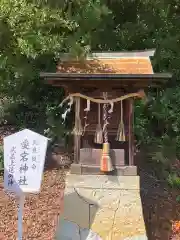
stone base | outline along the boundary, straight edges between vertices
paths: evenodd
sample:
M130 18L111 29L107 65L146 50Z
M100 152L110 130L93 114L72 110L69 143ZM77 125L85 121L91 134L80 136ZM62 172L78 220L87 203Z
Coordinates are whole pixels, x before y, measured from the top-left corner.
M60 240L125 240L147 240L140 196L139 189L139 176L118 176L96 175L80 175L68 174L64 199L64 209L60 221L60 225L57 234L57 239Z
M79 164L73 164L75 163L71 164L71 168L70 170L72 174L78 174L83 175L87 174L96 175L106 175L100 170L100 166ZM135 166L122 166L120 167L116 166L116 169L112 172L110 172L111 175L120 176L136 176L137 174L137 167Z

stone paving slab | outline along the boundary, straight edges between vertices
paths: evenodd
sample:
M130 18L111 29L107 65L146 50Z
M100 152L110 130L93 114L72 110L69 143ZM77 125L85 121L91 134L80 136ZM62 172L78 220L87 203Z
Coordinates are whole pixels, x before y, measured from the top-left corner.
M60 240L100 240L147 240L145 227L142 210L142 205L139 190L139 176L118 176L92 175L74 175L72 174L67 176L66 186L64 200L64 210L61 216L61 222L58 235ZM63 219L68 223L63 223ZM78 238L82 235L82 238Z

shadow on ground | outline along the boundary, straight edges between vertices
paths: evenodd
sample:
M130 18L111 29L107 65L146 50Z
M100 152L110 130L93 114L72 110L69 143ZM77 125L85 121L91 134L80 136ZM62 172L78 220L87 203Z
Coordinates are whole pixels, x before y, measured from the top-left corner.
M59 219L59 223L57 227L56 236L56 240L101 240L101 239L97 234L92 232L91 227L92 224L94 220L98 207L92 200L85 198L81 196L78 193L74 192L72 193L66 194L64 197L64 202L65 216L61 215ZM72 207L68 209L69 206L73 206ZM76 209L79 208L80 205L80 209ZM74 201L74 206L73 204Z
M166 184L157 180L150 172L151 169L145 164L144 158L142 163L136 156L136 164L138 167L138 174L140 177L140 184L141 192L140 190L143 212L144 218L147 234L148 240L170 240L172 235L172 222L180 220L180 204L178 204L175 197L179 194L177 190L173 190L169 188ZM56 168L60 168L59 164L55 161L48 159L46 163L46 170L48 170ZM76 197L75 196L69 195L65 201L69 201L68 199ZM87 231L85 232L86 238L82 239L87 239L89 233L91 232ZM92 220L95 216L95 213L94 212L92 216ZM177 237L176 240L180 240L180 237ZM91 200L86 199L87 203ZM90 223L89 227L90 229L91 225ZM67 238L69 240L72 238Z
M178 194L178 192L169 188L166 184L157 180L150 172L149 168L140 162L136 162L138 167L138 173L140 177L141 197L143 212L148 240L170 240L172 235L172 222L180 220L180 205L176 201L176 197ZM179 238L175 238L176 240L180 240L180 236Z

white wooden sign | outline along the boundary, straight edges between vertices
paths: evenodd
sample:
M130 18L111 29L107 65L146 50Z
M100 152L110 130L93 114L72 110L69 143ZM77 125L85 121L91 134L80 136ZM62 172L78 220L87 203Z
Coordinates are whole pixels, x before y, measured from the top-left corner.
M30 130L26 129L11 135L4 138L4 186L5 190L11 192L15 193L18 197L19 202L18 205L18 239L22 240L22 236L23 216L23 211L25 195L27 193L38 193L40 190L45 159L46 153L47 148L48 138L45 137Z
M5 190L18 194L25 193L36 193L40 191L41 182L42 178L46 153L47 148L48 138L45 137L30 130L26 129L11 135L4 138L4 186Z

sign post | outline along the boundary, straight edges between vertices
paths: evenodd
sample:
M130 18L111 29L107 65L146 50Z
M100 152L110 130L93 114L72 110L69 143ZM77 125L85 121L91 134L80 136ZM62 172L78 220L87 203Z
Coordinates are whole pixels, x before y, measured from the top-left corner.
M23 212L24 204L25 196L23 195L19 197L18 202L18 240L22 240L23 238Z
M26 129L11 135L4 138L4 187L7 192L14 193L18 198L18 240L22 240L23 234L22 235L23 229L23 212L25 196L28 193L38 193L40 190L42 179L43 172L48 140L49 139L45 137L30 130Z

